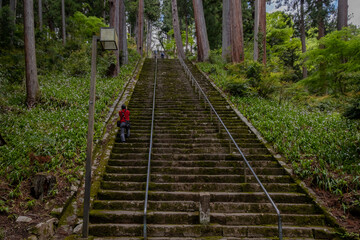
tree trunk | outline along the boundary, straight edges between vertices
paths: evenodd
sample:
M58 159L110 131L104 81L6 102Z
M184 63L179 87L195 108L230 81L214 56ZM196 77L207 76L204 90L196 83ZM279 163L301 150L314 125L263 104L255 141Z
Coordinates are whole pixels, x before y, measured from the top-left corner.
M243 62L244 60L244 44L243 29L242 14L241 1L237 0L230 0L230 5L231 27L231 58L232 62L237 62L235 63Z
M231 54L230 56L231 50L231 29L230 10L230 0L223 0L222 19L222 57L224 61L229 62L231 59Z
M300 5L300 27L301 37L302 49L302 53L305 53L306 51L306 43L305 26L305 22L304 18L305 14L304 7L304 1L306 0L301 0ZM305 65L301 68L303 68L303 78L306 78L307 76L307 69Z
M121 65L128 64L128 57L127 40L126 21L125 1L126 0L120 0L119 13L119 46L121 62Z
M188 47L189 43L189 36L188 38L189 30L189 25L188 27L189 23L188 20L188 16L186 16L185 25L186 37L186 41L185 52L188 53L189 51Z
M195 20L196 32L197 43L198 55L198 61L203 62L203 61L207 61L209 59L209 55L210 49L208 39L206 26L203 9L203 4L202 0L193 0L194 16Z
M33 4L33 0L25 0L24 3L24 39L26 74L26 82L27 96L27 100L26 100L28 108L32 108L35 104L39 93L39 86L37 74L36 57L35 45L34 22Z
M151 40L152 30L151 32L152 25L150 20L148 18L147 21L147 29L146 44L146 55L149 56L149 51L151 48Z
M144 19L144 0L139 0L138 17L138 23L137 36L138 34L137 49L138 53L142 56L141 57L143 56L143 43Z
M174 31L174 33L176 44L177 49L178 57L182 57L180 58L185 59L185 54L184 52L182 40L180 30L177 5L177 0L172 0L172 19Z
M258 47L259 39L259 1L261 0L255 0L255 4L254 2L255 8L254 25L254 53L253 57L254 61L258 61L259 55L259 45Z
M266 0L259 0L259 32L261 36L259 43L260 41L261 43L261 51L259 51L259 57L263 58L262 59L262 62L265 66L266 64Z
M103 7L103 20L105 24L106 22L106 0L104 0Z
M119 1L121 0L111 0L109 1L110 7L110 27L114 28L115 29L118 36L119 36ZM117 76L120 71L120 67L119 60L120 62L119 55L119 47L118 49L114 51L116 58L115 67L112 69L114 69L112 73L109 74L113 76L113 77Z
M62 19L62 33L63 45L67 44L66 43L66 29L65 14L65 0L62 0L61 3Z
M42 31L43 29L43 24L42 9L42 0L38 0L38 8L39 24L39 30Z
M13 22L14 26L16 23L16 14L17 0L10 0L9 5L10 9L13 14L14 17Z
M0 0L0 10L2 7L2 0Z
M340 30L344 27L347 27L348 25L348 0L338 0L338 14L337 29Z

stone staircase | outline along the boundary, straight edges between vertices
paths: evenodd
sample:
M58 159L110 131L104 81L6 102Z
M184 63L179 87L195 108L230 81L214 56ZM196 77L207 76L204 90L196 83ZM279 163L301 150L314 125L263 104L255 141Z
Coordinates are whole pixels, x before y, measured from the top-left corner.
M210 115L187 79L178 60L158 60L158 67L156 97L155 120L147 221L147 236L151 239L276 239L278 235L277 223L277 215L266 197L247 168L246 183L241 155L235 152L230 152L229 141L223 130L219 133L215 119L211 119ZM150 133L155 64L155 60L146 59L129 105L131 113L132 134L126 143L115 143L99 190L90 215L90 233L97 239L141 239L143 235L143 215ZM292 179L273 157L265 147L239 118L222 97L191 63L186 63L208 95L212 103L277 205L283 216L283 231L284 239L334 239L334 233L321 209L311 199ZM200 200L205 197L209 200L210 224L200 224Z

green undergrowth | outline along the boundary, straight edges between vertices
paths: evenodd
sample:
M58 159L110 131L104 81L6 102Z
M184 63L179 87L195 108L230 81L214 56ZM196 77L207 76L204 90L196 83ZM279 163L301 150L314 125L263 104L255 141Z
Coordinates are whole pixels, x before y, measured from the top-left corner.
M49 171L67 179L68 183L80 178L79 173L83 168L86 155L86 147L88 116L89 88L90 80L89 71L86 75L75 77L65 72L38 76L41 92L40 102L33 109L28 110L25 104L26 93L25 84L15 84L0 78L0 132L7 144L0 147L0 178L6 180L10 185L12 189L8 197L15 198L21 196L20 186L23 181L28 179L38 172ZM105 119L110 107L121 91L126 80L130 77L139 58L138 54L132 53L129 58L129 64L121 67L119 76L112 78L103 78L99 75L96 82L96 95L94 137L94 143L100 140L105 123Z
M252 81L256 83L256 75L252 70L258 66L250 61L244 63L245 67L245 72L238 71L241 79L233 92L234 86L229 84L236 77L233 66L224 64L219 60L214 60L210 58L210 62L196 64L203 72L207 73L214 83L222 89L229 95L231 100L268 141L272 143L276 151L282 154L293 167L295 173L302 179L314 186L330 192L339 196L345 210L356 205L360 206L360 122L356 120L349 120L340 113L337 106L342 104L334 97L321 97L311 96L307 93L302 96L306 88L296 89L296 94L287 99L282 97L283 88L291 89L291 83L290 87L280 84L269 94L262 96L260 88L268 88L260 82L265 78L259 78L259 84L247 84Z

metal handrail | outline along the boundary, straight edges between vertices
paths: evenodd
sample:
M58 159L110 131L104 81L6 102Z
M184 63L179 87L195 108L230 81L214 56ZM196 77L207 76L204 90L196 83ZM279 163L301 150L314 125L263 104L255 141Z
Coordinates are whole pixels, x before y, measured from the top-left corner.
M154 82L153 99L152 118L151 128L150 141L149 151L147 176L146 189L145 195L144 210L144 217L143 221L144 223L144 227L143 231L144 239L147 239L147 213L148 193L149 189L150 173L150 168L153 140L152 142L153 136L154 121L155 103L156 86L157 78L157 59L156 57L155 76Z
M197 85L199 92L199 96L200 98L200 93L202 94L204 99L208 104L210 108L210 111L213 111L217 117L219 121L224 128L227 133L237 149L243 158L244 161L259 184L261 188L267 197L274 208L278 216L278 225L279 239L282 240L282 220L281 214L279 210L267 191L257 176L253 169L249 163L241 150L237 144L226 126L220 117L202 89L197 81L194 77L185 63L181 57L179 57L180 62L184 69L188 77L192 79L192 84L195 84L195 90ZM244 180L246 183L246 173L245 164L244 167Z

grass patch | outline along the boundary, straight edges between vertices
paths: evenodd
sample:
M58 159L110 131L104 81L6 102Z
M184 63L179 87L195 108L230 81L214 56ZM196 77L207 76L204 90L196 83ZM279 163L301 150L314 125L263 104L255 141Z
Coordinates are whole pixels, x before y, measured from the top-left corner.
M21 183L38 172L47 171L59 173L70 182L74 181L79 178L79 170L83 169L86 156L86 140L87 132L90 73L83 77L70 77L65 74L61 73L54 75L39 75L39 81L41 92L40 102L33 109L29 110L25 106L26 93L25 84L14 84L0 78L0 132L7 144L0 148L0 178L5 179L12 185L15 191ZM129 64L122 67L119 76L114 78L97 78L96 87L96 95L94 137L95 144L101 137L105 119L111 105L121 91L125 82L132 73L139 56L135 54L129 57Z

